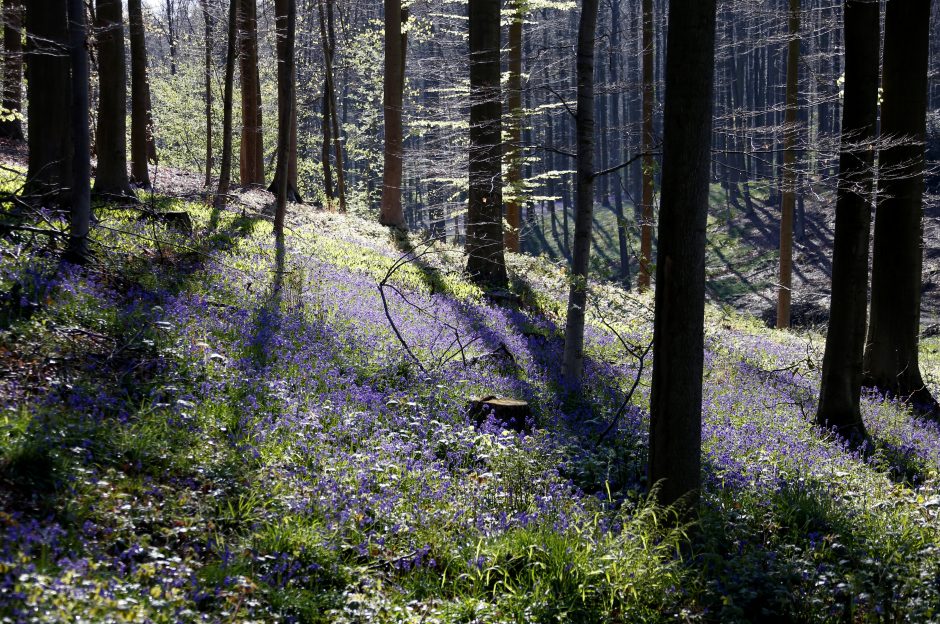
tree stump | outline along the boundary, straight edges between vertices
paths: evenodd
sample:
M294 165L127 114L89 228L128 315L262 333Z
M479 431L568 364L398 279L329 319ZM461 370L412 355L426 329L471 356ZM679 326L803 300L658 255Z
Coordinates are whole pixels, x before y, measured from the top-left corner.
M530 433L532 428L531 418L532 412L528 402L490 395L470 400L467 408L468 414L474 421L476 426L480 427L492 412L494 420L504 428L521 433Z

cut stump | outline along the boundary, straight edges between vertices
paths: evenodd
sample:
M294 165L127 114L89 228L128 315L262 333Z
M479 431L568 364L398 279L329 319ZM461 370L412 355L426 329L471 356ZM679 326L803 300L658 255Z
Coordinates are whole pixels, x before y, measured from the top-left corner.
M478 427L482 425L492 412L494 420L504 428L521 433L530 433L532 428L531 418L532 414L531 408L527 402L513 399L496 397L492 395L473 399L468 404L468 413Z

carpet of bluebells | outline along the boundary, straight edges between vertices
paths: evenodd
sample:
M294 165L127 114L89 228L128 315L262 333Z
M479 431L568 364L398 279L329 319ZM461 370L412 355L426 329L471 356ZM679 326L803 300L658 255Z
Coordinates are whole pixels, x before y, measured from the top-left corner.
M312 212L294 217L284 247L276 247L267 218L161 199L192 211L197 233L187 237L119 209L102 210L95 234L95 260L85 269L59 264L59 250L40 234L10 234L0 247L0 622L747 622L940 622L940 428L877 396L865 396L864 413L875 447L863 456L848 451L835 437L812 428L822 341L819 333L777 332L710 304L706 345L703 506L696 522L679 524L676 514L649 501L645 473L650 356L639 358L651 338L651 300L602 283L591 290L584 391L572 393L560 376L566 270L543 259L511 257L512 292L483 293L460 276L461 250L390 233L359 218ZM485 394L522 399L532 406L532 419L521 432L468 416L468 401ZM923 342L928 378L940 373L939 341Z

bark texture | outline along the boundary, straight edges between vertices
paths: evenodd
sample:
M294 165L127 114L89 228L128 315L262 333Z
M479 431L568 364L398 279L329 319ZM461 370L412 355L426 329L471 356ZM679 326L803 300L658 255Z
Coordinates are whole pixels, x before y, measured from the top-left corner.
M141 0L128 0L128 9L131 55L131 178L138 187L150 189L151 185L148 166L148 162L156 163L156 149L152 133L153 125L144 22L143 21Z
M258 58L257 9L256 0L239 0L239 30L242 118L241 146L240 151L240 181L243 186L264 185L264 161L262 123L262 105Z
M95 175L94 194L115 198L135 196L130 186L127 166L126 107L127 86L122 0L96 0L96 20L99 81L99 99L96 144L98 163Z
M404 59L402 45L401 0L385 0L385 62L384 97L384 123L385 137L383 182L380 213L380 224L403 228L405 223L401 200L401 191L403 170L402 155L402 117L404 74Z

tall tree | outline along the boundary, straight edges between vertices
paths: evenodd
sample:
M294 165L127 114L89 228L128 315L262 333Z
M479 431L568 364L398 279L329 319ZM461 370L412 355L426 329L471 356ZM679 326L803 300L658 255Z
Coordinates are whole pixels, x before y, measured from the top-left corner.
M286 177L286 201L298 202L302 199L297 188L297 152L296 77L295 59L288 57L295 44L295 34L289 31L289 11L296 13L296 0L291 0L292 7L283 0L279 0L275 3L276 51L278 62L278 136L280 141L282 104L281 97L290 97L289 108L290 113L286 151L282 153L278 144L277 158L286 158L286 166L282 167L280 160L277 160L273 178L268 190L280 198L281 182ZM291 76L283 75L282 69L289 66L291 70ZM287 80L287 84L282 84L282 80Z
M22 91L22 69L23 65L22 48L22 30L24 9L22 0L5 0L3 4L4 33L3 94L3 115L17 115L12 118L8 118L0 121L0 137L20 141L24 139L20 115L22 107L21 97Z
M261 87L258 60L257 10L256 0L239 0L239 29L242 115L242 125L240 159L240 181L243 186L264 185L264 166Z
M129 29L131 53L131 177L139 187L149 189L151 185L148 166L148 162L156 163L156 150L153 135L153 125L144 22L143 20L141 0L128 0Z
M671 0L669 7L665 76L665 101L663 131L663 162L656 275L654 328L654 354L650 408L649 484L660 484L659 500L670 505L686 496L688 505L697 504L701 475L701 439L702 383L704 352L705 238L709 193L713 97L716 0Z
M89 85L90 79L85 8L83 0L68 0L69 34L69 58L71 66L71 99L73 158L72 171L73 177L71 197L69 242L66 257L70 262L81 263L87 261L90 252L88 241L91 218L91 170L89 108Z
M506 219L508 227L505 236L506 249L517 253L520 249L521 210L522 198L522 127L523 119L522 96L523 42L524 9L526 0L514 0L509 27L509 74L507 88L507 102L509 125L507 136L508 140L506 152L507 168L507 185L509 189L510 197L506 204Z
M404 228L405 222L401 199L403 164L403 138L402 123L404 72L404 55L402 47L402 11L401 0L385 0L385 58L384 95L384 119L385 137L383 183L379 221L383 225Z
M295 85L294 56L296 13L296 0L276 0L276 28L278 38L283 40L281 44L283 52L278 64L278 124L277 167L280 180L288 180L291 143L291 134L294 128L293 109L295 105ZM289 193L289 184L280 184L277 190L277 195L274 225L275 236L281 240L284 235L284 224Z
M642 159L642 201L640 271L638 277L638 287L641 292L649 289L651 285L652 253L652 246L654 219L653 207L654 175L654 162L652 154L654 137L654 120L653 115L655 95L654 69L655 57L654 48L653 5L652 0L642 0L642 43L643 47L642 62L642 150L644 155Z
M205 39L204 52L204 71L206 142L206 157L205 186L208 190L211 185L214 162L213 153L213 104L212 81L213 51L214 20L209 4L209 0L200 0L203 14Z
M170 58L170 75L175 76L177 72L177 61L178 55L176 14L179 6L172 0L165 0L165 8L167 23L167 31L166 31L169 48Z
M323 132L322 157L327 195L331 202L333 198L332 183L329 166L331 143L334 151L336 176L336 194L339 199L340 212L346 212L346 199L344 165L342 153L340 130L335 89L335 80L333 62L336 45L334 22L333 0L326 0L327 9L325 13L323 0L318 0L321 36L324 60L323 120L322 124ZM404 42L401 49L404 58Z
M892 396L907 400L940 416L940 407L924 383L919 364L920 311L923 262L923 206L927 102L928 92L930 0L896 0L887 3L885 21L884 64L882 80L883 92L881 119L882 146L879 156L879 201L875 216L871 301L871 315L864 361L864 383Z
M467 271L475 282L497 287L506 286L507 278L504 256L504 241L502 223L501 127L500 0L475 0L469 4L468 13L470 70L469 192L466 248L468 255Z
M846 0L844 14L845 70L842 134L836 209L835 235L832 265L832 286L829 323L824 354L819 404L815 422L822 427L833 428L854 446L860 446L868 437L859 409L862 380L868 287L869 244L872 204L874 153L878 107L880 36L879 3L868 0Z
M232 168L232 151L234 80L234 76L237 52L238 22L238 6L239 0L230 0L229 8L225 73L223 92L223 99L222 154L219 179L214 204L215 208L219 209L225 206L230 188Z
M33 121L28 136L28 170L24 195L63 203L68 200L68 191L72 183L70 88L70 65L68 53L69 40L67 18L67 0L30 0L26 6L26 29L27 93L29 116Z
M786 328L790 326L790 314L792 287L792 276L794 217L796 202L796 141L798 130L797 116L798 112L798 86L800 51L800 0L789 0L788 24L789 34L786 82L786 104L784 126L783 180L779 245L779 271L776 328Z
M121 0L97 0L96 7L99 84L99 100L96 145L98 164L95 177L94 192L99 195L114 197L133 197L127 170L126 105L126 72L123 9Z
M567 383L574 388L580 388L583 371L584 324L587 303L588 277L593 220L594 144L594 86L595 42L598 11L598 0L582 0L577 49L577 110L576 129L577 141L576 206L573 258L567 312L564 353L564 374Z

